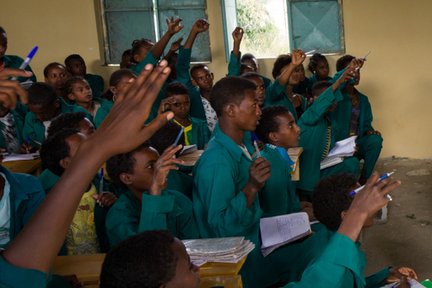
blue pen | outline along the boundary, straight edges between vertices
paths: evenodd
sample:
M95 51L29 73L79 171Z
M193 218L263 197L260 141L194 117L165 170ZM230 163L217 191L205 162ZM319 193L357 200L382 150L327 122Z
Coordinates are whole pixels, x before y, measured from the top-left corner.
M379 182L380 182L388 178L395 173L393 172L388 172L390 173L386 173L379 178L378 181ZM350 197L354 197L357 193L365 187L365 185L362 186L350 192L349 195ZM390 202L391 200L392 202L392 197L388 194L386 196Z
M29 53L27 57L24 61L19 67L18 69L25 69L29 64L33 58L36 53L38 49L38 46L35 46ZM17 77L12 77L11 80L17 80Z
M103 192L104 176L104 168L101 168L100 171L100 176L99 189L99 193Z
M251 134L251 139L252 139L256 154L257 157L261 157L261 154L258 146L258 142L257 141L259 140L257 136L253 131Z
M180 138L184 131L184 129L182 126L181 128L178 135L177 136L173 144L174 147L177 146L178 142L179 142Z

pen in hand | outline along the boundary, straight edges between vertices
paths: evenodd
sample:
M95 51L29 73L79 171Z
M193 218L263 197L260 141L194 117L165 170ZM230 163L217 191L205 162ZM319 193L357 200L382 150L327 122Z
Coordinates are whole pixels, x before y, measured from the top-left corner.
M390 173L386 173L379 178L378 181L379 182L383 181L388 178L395 173L393 172L388 172ZM353 197L366 186L364 185L350 192L349 195L351 197ZM392 201L392 199L391 195L387 194L386 197L389 201Z
M38 49L38 46L35 46L29 53L25 60L23 62L19 67L18 69L25 69L29 64L33 58L36 53ZM11 80L17 80L17 77L12 77Z

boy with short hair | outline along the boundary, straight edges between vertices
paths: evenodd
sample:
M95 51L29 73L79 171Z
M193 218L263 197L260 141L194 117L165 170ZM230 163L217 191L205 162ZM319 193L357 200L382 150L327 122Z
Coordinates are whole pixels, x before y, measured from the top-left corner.
M58 97L62 97L63 95L64 83L67 78L67 72L65 66L57 62L53 62L51 63L50 63L45 67L43 71L44 77L44 82L46 83L55 89L55 92Z
M48 128L53 118L62 113L69 112L84 112L91 120L92 118L88 112L82 108L75 105L71 105L67 104L62 100L58 98L53 88L47 84L38 82L32 85L28 90L28 107L29 111L26 115L23 130L23 139L28 142L32 147L40 147L42 142L45 140Z
M65 65L68 72L71 76L78 76L82 77L87 81L91 88L93 96L96 98L100 98L101 94L103 93L104 85L104 81L102 77L98 75L87 73L87 69L86 64L84 60L80 55L76 54L70 54L64 61Z
M193 239L199 237L192 209L192 205L189 199L178 191L166 189L168 174L170 170L178 169L177 165L183 162L175 158L175 153L181 149L181 145L170 147L160 156L147 142L128 153L120 154L110 158L107 162L107 170L110 177L122 190L122 194L107 215L106 226L108 236L111 245L115 245L119 242L141 232L151 230L168 230L181 239Z
M185 145L197 145L197 149L203 149L209 140L210 138L210 131L208 128L206 121L190 116L190 100L186 86L180 83L177 82L171 83L166 87L165 110L171 110L174 114L173 122L184 129Z

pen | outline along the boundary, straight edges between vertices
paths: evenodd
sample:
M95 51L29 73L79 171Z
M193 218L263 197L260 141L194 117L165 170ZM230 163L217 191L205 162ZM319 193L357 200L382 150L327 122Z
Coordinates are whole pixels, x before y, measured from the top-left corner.
M178 143L180 139L182 134L183 134L184 130L184 129L182 126L181 128L178 135L177 136L173 144L174 147L177 146Z
M24 61L19 67L18 69L25 69L29 64L31 60L32 60L38 49L38 46L35 46L29 53L28 55ZM11 80L17 80L17 77L12 77Z
M368 56L371 52L370 50L364 57L358 59L365 61L366 61ZM355 71L359 70L360 68L361 67L357 67L356 69L355 67Z
M100 170L100 176L99 189L99 193L102 193L103 191L104 173L104 169L103 166Z
M251 136L257 157L261 157L261 155L258 145L258 141L257 143L258 138L256 134L253 132L252 131Z
M316 51L316 49L312 49L314 50L311 50L307 52L305 52L305 55L309 56L310 55Z
M395 173L393 172L388 172L390 173L386 173L379 178L378 181L379 182L380 182L388 178ZM365 185L362 186L350 192L349 195L350 197L354 197L357 193L365 187ZM388 194L386 196L389 201L392 201L392 197Z

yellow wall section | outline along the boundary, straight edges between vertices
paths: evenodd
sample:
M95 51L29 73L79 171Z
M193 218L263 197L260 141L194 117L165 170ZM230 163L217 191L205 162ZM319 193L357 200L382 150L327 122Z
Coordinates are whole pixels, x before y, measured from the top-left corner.
M382 156L395 155L422 158L432 157L432 135L430 126L432 122L432 99L430 92L432 88L431 58L432 40L430 33L432 29L432 21L429 14L432 9L432 1L426 0L407 1L403 0L343 0L343 7L347 53L362 56L370 51L369 59L362 71L362 77L359 89L369 97L375 117L374 126L384 134L384 148ZM80 53L86 61L89 72L100 74L107 80L115 68L103 66L103 51L99 31L98 0L40 0L36 1L24 0L2 0L0 12L0 24L8 31L9 43L8 53L24 57L33 45L39 45L40 49L32 64L39 80L43 80L42 70L47 63L54 61L62 62L69 53ZM210 39L213 62L209 65L217 80L226 74L226 68L220 0L208 0L208 15L210 23ZM270 75L274 59L260 60L262 74ZM334 67L336 56L329 59L331 67Z

